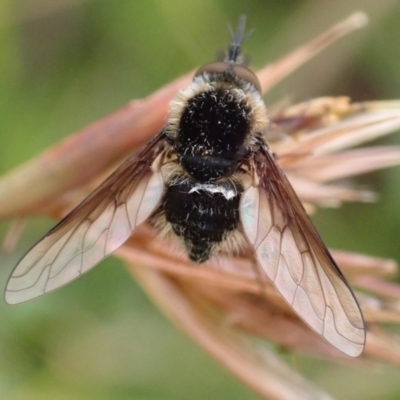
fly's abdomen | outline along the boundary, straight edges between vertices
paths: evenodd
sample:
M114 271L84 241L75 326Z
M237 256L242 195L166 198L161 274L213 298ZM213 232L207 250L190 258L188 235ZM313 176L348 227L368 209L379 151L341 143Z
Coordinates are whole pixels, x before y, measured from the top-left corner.
M190 259L199 263L207 261L210 257L215 246L226 238L229 233L237 228L239 221L239 205L241 188L231 182L201 184L195 181L191 182L187 178L173 182L168 187L164 196L163 207L165 212L166 220L170 223L175 234L183 239Z

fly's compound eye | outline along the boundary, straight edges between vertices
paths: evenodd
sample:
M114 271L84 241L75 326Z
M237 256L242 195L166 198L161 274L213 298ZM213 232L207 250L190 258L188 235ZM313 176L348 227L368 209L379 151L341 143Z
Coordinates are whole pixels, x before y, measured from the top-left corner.
M203 66L198 69L195 75L196 77L204 73L224 73L233 74L246 81L250 83L261 93L261 87L258 79L256 75L248 68L242 65L227 63L229 62L224 62L215 62L207 64Z

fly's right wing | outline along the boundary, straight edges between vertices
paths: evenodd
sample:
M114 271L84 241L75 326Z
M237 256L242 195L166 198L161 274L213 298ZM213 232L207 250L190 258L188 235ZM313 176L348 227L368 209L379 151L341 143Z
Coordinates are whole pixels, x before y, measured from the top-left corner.
M240 213L244 231L254 250L258 263L290 306L304 322L334 346L349 356L356 357L363 351L365 340L365 328L362 314L353 292L321 239L286 177L266 147L256 155L255 163L256 167L253 183L259 179L259 184L251 185L242 195L240 209Z

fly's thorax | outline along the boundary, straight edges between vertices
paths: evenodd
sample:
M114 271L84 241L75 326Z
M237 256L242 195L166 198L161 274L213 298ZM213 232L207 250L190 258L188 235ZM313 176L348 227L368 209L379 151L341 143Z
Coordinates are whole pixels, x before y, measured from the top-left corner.
M192 177L201 182L206 182L219 179L233 174L242 159L255 150L257 139L265 129L267 122L265 107L258 89L252 84L234 75L204 73L195 77L192 84L186 89L180 92L170 106L170 117L166 128L166 132L171 144L178 156L182 166Z

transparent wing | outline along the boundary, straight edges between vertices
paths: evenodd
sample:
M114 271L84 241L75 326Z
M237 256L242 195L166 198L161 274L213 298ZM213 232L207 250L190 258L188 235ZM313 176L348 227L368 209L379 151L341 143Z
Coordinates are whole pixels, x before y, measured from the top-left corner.
M83 274L124 243L130 236L137 226L147 219L160 201L164 189L164 185L161 173L152 169L152 164L162 150L164 143L164 134L162 133L138 153L127 160L90 195L25 254L13 271L8 281L5 294L6 302L10 304L20 303L32 299L66 284Z
M365 342L365 331L363 317L358 304L352 291L321 239L289 182L267 149L262 149L255 159L256 171L260 180L259 187L251 186L242 196L240 208L241 219L246 236L254 248L257 261L281 294L302 320L334 346L349 356L357 357L363 350Z

